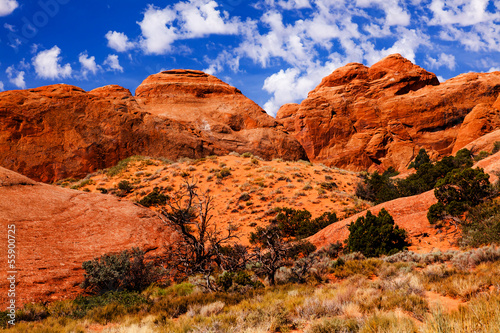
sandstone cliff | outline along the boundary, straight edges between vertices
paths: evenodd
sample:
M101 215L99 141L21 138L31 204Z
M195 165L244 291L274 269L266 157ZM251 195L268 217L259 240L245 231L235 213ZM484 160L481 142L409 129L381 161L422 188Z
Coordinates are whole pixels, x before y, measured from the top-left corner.
M220 155L235 151L240 153L249 152L267 159L282 158L290 160L307 159L305 152L297 140L283 131L282 126L238 90L214 77L198 71L172 70L150 76L137 89L136 98L127 90L118 86L107 86L87 92L79 88L62 84L21 91L9 91L0 93L0 165L40 181L49 182L69 177L81 177L96 170L112 166L122 159L132 155L143 155L176 159L181 157L198 158L210 155Z
M500 126L500 72L479 74L475 73L463 74L440 84L436 76L396 54L387 57L370 67L354 62L336 70L318 85L301 104L286 104L279 110L277 118L302 144L311 160L352 170L383 169L392 166L400 170L404 170L421 148L426 148L433 157L438 158L455 152L469 143Z
M127 200L121 200L111 195L92 194L39 183L11 171L0 167L0 226L4 232L0 233L0 243L7 247L7 225L15 225L17 286L16 284L16 299L18 307L24 303L38 301L48 301L73 297L82 291L79 285L83 280L82 262L106 253L117 252L135 247L139 247L149 252L160 251L165 243L170 243L171 234L164 223L152 211L138 206ZM7 302L7 280L3 279L0 283L0 305L5 309ZM0 268L0 276L7 276L7 264L2 264ZM2 250L0 256L2 263L7 263L7 252Z

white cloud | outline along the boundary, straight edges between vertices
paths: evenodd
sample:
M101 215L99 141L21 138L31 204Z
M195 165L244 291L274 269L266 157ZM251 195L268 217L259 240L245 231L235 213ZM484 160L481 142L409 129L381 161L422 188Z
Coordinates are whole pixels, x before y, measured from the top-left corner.
M17 1L15 0L0 0L0 17L10 15L19 5Z
M433 17L430 24L439 25L456 24L462 26L469 26L499 18L499 14L494 14L488 11L487 8L490 1L488 0L433 0L429 7L433 14Z
M143 21L139 22L138 23L141 28L142 34L140 43L142 48L146 54L166 54L171 50L171 46L177 38L176 35L176 28L171 26L166 26L175 20L175 12L167 8L163 9L159 9L151 5L150 4L144 15Z
M108 70L123 72L124 70L122 66L119 63L118 55L116 55L110 54L103 63L103 65L108 66Z
M96 64L95 57L93 56L89 57L87 53L86 52L79 54L79 61L82 67L82 73L83 77L87 77L88 73L96 74L100 68L101 67Z
M312 66L305 71L301 71L296 68L290 68L286 70L282 70L268 77L264 82L263 89L272 94L273 94L273 97L265 103L264 108L268 114L275 116L280 107L287 103L295 102L306 97L308 93L319 83L318 80L328 75L341 64L335 61L331 61L322 66L318 65Z
M173 7L177 13L178 17L181 21L181 31L183 32L182 39L187 38L196 38L206 36L212 34L219 34L230 35L238 33L239 27L238 22L234 20L230 20L227 13L222 13L215 8L219 5L214 1L207 2L202 0L190 0L190 2L180 2Z
M9 79L9 82L13 84L17 87L22 89L26 89L26 84L24 78L25 72L23 71L18 71L13 67L15 66L11 66L6 69L6 73Z
M15 26L7 23L4 23L4 28L12 32L15 32L16 30Z
M386 15L385 24L388 26L395 26L399 25L402 26L406 26L410 24L410 20L411 18L410 14L401 7L398 0L357 0L356 3L359 7L366 8L376 6L380 8L384 11Z
M500 71L500 67L491 67L488 71L488 72L492 73L490 72L495 72Z
M4 91L4 85L2 81L0 81L0 91Z
M189 0L189 2L179 2L172 6L168 6L162 9L149 4L141 22L137 22L141 28L140 45L143 51L147 54L167 54L171 52L175 41L202 37L214 34L221 34L228 35L237 34L240 28L240 22L236 19L230 19L228 13L217 10L218 5L216 1L196 0Z
M129 41L128 37L123 33L114 31L109 31L105 36L108 41L108 46L118 52L125 52L135 47L134 43Z
M36 55L33 59L33 65L38 77L45 79L56 79L70 77L72 73L72 69L70 64L60 65L60 61L62 60L60 56L61 51L59 47L55 46L48 50L42 51Z
M427 58L426 64L432 69L438 69L442 67L445 67L451 70L454 70L456 66L456 61L454 55L450 54L441 53L438 57L439 58L435 59L429 56Z

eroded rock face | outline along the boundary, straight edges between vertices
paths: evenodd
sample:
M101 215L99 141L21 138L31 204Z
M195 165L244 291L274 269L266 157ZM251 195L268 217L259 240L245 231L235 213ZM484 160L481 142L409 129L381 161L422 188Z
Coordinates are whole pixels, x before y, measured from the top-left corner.
M115 253L135 247L139 247L151 254L162 251L165 245L171 242L172 233L153 211L138 206L130 201L122 200L110 195L92 194L39 183L6 169L0 167L0 226L4 232L0 233L0 243L7 246L7 225L15 225L16 249L16 268L17 273L16 298L18 307L28 302L48 301L71 298L82 291L79 285L83 280L82 263L106 253ZM7 280L3 278L0 282L0 305L5 309L7 302ZM0 275L5 277L8 269L6 264L0 266ZM7 252L2 250L0 254L0 260L7 264Z
M441 157L455 152L470 142L500 126L499 112L500 72L479 74L475 73L464 74L440 84L434 75L396 54L389 56L370 67L355 63L339 68L321 82L301 104L287 104L279 110L277 118L302 144L311 160L352 170L383 169L392 166L400 170L404 170L421 148L426 148L432 156Z
M28 90L0 92L0 165L41 181L50 182L69 177L81 177L96 170L112 166L122 159L132 155L143 155L176 159L181 157L198 158L210 155L220 155L235 151L240 153L249 152L267 159L282 158L289 160L307 159L305 152L296 139L284 132L283 127L235 88L214 77L199 71L173 70L150 76L137 89L137 97L133 96L127 89L114 85L107 86L87 92L77 87L66 85L54 85Z

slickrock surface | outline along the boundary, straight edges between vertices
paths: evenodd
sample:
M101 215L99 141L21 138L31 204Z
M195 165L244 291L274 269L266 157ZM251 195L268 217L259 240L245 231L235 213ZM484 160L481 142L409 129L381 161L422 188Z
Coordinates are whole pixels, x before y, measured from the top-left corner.
M234 151L242 153L247 151L266 159L279 158L290 160L307 159L305 151L294 137L284 132L282 126L238 90L214 77L199 71L173 70L150 76L137 89L137 97L133 96L128 90L115 85L107 86L87 92L77 87L61 84L26 90L0 92L0 165L39 181L49 182L70 177L82 177L89 173L114 165L121 159L134 155L144 155L177 159L181 157L198 158L211 155L222 155Z
M83 280L82 262L106 253L117 252L135 247L139 247L151 253L162 250L164 244L170 242L171 233L153 211L138 206L127 200L121 200L113 196L89 193L38 183L16 173L0 167L0 243L4 247L0 252L0 277L0 305L4 310L7 305L7 271L13 270L17 271L16 299L18 307L24 303L36 301L48 301L73 297L82 290L78 287ZM16 254L15 269L7 269L7 225L15 225Z
M278 111L277 119L303 144L310 160L352 170L366 170L385 169L392 166L399 170L404 170L421 148L426 148L431 156L439 158L457 151L472 141L500 127L500 72L463 74L439 84L437 77L395 53L370 67L355 62L338 69L324 79L301 104L286 104Z

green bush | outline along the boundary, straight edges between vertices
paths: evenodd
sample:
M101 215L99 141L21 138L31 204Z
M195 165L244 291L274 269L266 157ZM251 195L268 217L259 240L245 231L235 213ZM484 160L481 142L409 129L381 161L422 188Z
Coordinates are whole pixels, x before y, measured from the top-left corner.
M311 219L311 213L306 210L297 210L290 208L283 207L283 208L276 208L277 215L272 222L278 225L278 226L282 231L285 237L294 237L298 239L302 239L311 236L329 225L338 221L337 215L333 212L326 212L314 219Z
M244 271L240 271L238 272L225 272L218 276L216 282L219 287L226 292L237 289L243 287L260 288L264 285L259 281L254 281L248 273Z
M218 179L222 179L227 177L231 175L230 169L226 168L222 168L222 169L216 172L216 176Z
M500 141L496 141L494 144L492 152L492 154L494 154L500 151Z
M115 291L112 291L99 295L87 297L79 296L73 301L72 312L69 316L73 318L82 318L88 315L90 315L93 309L105 307L111 304L120 305L126 309L131 309L146 305L150 305L150 301L143 296L135 292L123 291L119 292Z
M155 187L151 193L141 199L138 203L146 207L154 206L159 205L165 205L170 196L166 195L165 195L161 193L159 188Z
M85 271L84 277L85 279L81 286L85 289L92 293L104 293L110 291L121 291L125 290L132 291L142 291L152 283L161 280L163 273L162 268L157 266L152 262L146 262L144 256L144 252L138 248L134 248L130 251L125 250L118 254L107 254L89 261L85 261L82 266Z
M118 183L118 189L124 192L125 193L130 193L133 189L134 188L127 180L123 180Z
M117 165L112 167L107 170L107 176L112 177L117 175L126 170L128 166L131 162L140 161L146 159L146 157L140 156L132 156L118 162L118 164Z
M353 223L349 224L348 228L350 232L348 239L346 241L346 248L348 252L354 252L358 251L367 257L377 257L383 255L390 255L406 249L410 245L407 239L407 234L405 230L398 227L395 223L391 215L383 208L376 217L368 210L366 217L361 216Z
M489 154L491 153L484 151L480 151L479 154L474 157L474 159L476 162L486 158L491 155Z
M430 207L428 212L427 215L428 220L430 224L434 224L444 218L446 214L446 210L444 205L442 202L438 202Z
M401 197L412 196L428 191L434 188L438 180L444 178L447 174L456 169L461 169L470 168L473 164L471 154L469 150L463 149L458 152L455 157L448 156L435 163L431 163L429 158L425 150L421 149L415 160L410 166L415 168L417 172L404 179L394 180L390 178L394 176L394 169L389 168L382 175L377 172L365 176L363 181L357 185L356 191L356 195L361 198L378 204Z
M461 225L462 231L462 241L463 245L477 247L483 245L497 243L495 244L500 244L500 202L496 201L489 201L472 208L468 213L466 218Z
M458 217L462 215L467 210L481 203L486 198L492 194L492 189L489 180L489 175L485 173L481 168L474 169L470 168L464 169L455 169L437 182L434 193L439 202L430 207L428 217L430 223L434 223L445 215L445 213L451 216Z
M409 169L414 168L417 170L419 169L421 165L428 163L432 162L431 161L429 156L424 148L420 149L418 154L413 162L411 162L408 168Z

